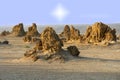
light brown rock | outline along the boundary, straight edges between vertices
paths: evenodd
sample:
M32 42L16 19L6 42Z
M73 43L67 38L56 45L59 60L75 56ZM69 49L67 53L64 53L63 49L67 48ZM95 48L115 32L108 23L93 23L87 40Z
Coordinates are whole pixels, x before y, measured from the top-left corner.
M32 36L28 35L26 35L23 39L24 42L31 42L32 40Z
M1 32L0 36L1 35L2 36L6 36L10 34L10 32L5 30L6 31Z
M54 31L52 27L49 27L45 28L45 29L41 34L40 38L42 42L42 48L44 51L48 50L52 52L59 52L62 48L63 44L61 40L59 38L55 31Z
M112 29L107 25L101 22L97 22L91 26L90 25L86 31L85 36L85 41L89 43L98 43L104 41L116 41L116 30L114 29Z
M80 39L80 31L79 30L74 28L72 24L69 28L69 25L65 25L63 32L59 35L61 37L66 39L66 41L72 40L76 40Z
M32 59L32 61L37 61L39 58L39 56L37 56L37 53L35 49L27 51L24 53L24 57Z
M76 40L80 39L80 31L79 30L74 28L73 25L71 25L70 30L71 35L70 36L70 40Z
M37 29L37 25L34 23L33 22L32 26L28 27L27 35L29 35L33 37L38 36L39 36L39 33Z
M23 27L23 23L19 23L21 24L15 25L12 29L12 35L17 36L25 36L26 33L25 32Z

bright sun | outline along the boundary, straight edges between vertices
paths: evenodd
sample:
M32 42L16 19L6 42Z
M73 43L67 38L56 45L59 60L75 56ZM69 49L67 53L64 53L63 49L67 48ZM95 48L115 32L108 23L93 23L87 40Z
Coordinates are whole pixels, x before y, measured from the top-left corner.
M68 14L69 14L68 10L64 8L61 4L58 4L54 10L52 12L52 16L53 16L59 21L63 21Z

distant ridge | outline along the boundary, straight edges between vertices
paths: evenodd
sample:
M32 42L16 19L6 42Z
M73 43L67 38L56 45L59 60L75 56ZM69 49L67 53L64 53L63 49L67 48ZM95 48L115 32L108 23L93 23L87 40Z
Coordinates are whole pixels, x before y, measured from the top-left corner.
M38 28L38 31L41 33L45 28L45 27L49 26L53 27L56 31L57 33L61 33L64 28L64 26L67 24L58 24L52 25L54 24L49 24L41 25L37 24ZM84 33L86 29L89 25L90 25L92 24L69 24L67 25L72 25L76 28L80 30L80 33ZM111 28L115 28L117 32L117 34L120 34L120 23L110 23L112 24L108 24ZM13 26L0 26L0 32L5 31L3 30L11 31ZM25 32L27 30L30 25L24 25Z

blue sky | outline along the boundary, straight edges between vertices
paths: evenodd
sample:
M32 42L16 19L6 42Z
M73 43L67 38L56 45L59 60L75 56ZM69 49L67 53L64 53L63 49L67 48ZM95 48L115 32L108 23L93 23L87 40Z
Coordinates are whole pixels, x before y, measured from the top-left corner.
M34 22L38 24L83 24L87 23L90 24L99 21L106 23L119 23L120 21L120 0L0 0L0 25L12 25L17 24L21 22L22 22L27 25L28 24L30 24ZM52 17L51 13L56 7L59 3L62 4L63 7L69 11L69 14L63 19L65 20L60 21L53 16Z

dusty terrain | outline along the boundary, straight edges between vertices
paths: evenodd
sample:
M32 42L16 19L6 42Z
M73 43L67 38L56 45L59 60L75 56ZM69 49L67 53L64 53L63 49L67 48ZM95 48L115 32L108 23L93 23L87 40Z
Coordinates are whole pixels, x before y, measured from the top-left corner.
M77 43L66 43L63 48L66 49L66 47L72 45L76 45L79 49L80 53L81 52L78 58L71 58L71 59L64 62L65 63L55 62L51 62L44 60L39 60L35 62L25 61L26 60L20 61L18 60L24 55L25 51L30 49L34 47L34 44L26 43L23 42L22 37L14 37L8 36L6 37L0 37L0 39L1 41L5 39L9 41L10 42L9 45L0 45L0 80L120 80L120 43L118 42L117 44L108 46L109 47L104 46L88 45L81 45L76 42Z

